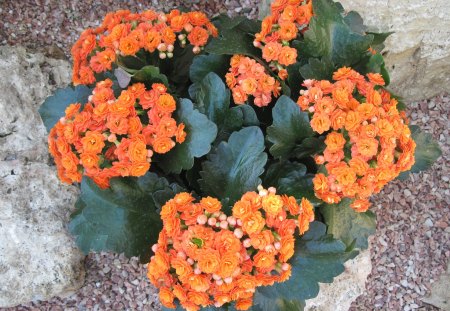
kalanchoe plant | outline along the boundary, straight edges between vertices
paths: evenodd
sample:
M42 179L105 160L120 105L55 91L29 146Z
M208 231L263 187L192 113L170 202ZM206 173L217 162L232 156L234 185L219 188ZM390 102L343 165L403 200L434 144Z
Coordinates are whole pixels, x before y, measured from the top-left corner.
M380 52L387 34L368 33L356 11L345 14L341 5L330 0L276 1L271 4L271 14L261 22L239 17L218 16L211 21L201 12L182 13L176 9L167 14L150 11L135 13L124 11L109 13L99 28L85 30L73 48L73 87L59 90L42 105L40 112L49 133L49 147L62 182L81 184L81 193L69 226L83 252L107 250L140 257L143 262L149 262L148 277L160 290L160 300L165 308L236 310L302 310L306 300L318 295L318 282L330 282L344 270L343 263L367 246L367 237L375 231L375 216L369 209L369 195L379 192L391 179L428 168L440 154L437 144L417 127L408 126L403 103L386 89L390 81Z

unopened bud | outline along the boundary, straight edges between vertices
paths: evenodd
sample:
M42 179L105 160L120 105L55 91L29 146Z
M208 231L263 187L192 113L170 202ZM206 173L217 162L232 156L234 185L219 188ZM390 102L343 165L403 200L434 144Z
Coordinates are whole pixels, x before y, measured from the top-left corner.
M269 193L274 194L276 194L276 188L272 187L270 187L267 189Z
M234 235L237 237L235 238L241 239L243 237L243 233L242 229L238 228L234 230Z
M158 248L158 244L154 244L151 249L153 249L151 250L155 253L156 252Z
M160 59L166 59L167 55L164 53L160 53L159 56Z
M268 195L268 191L266 189L262 189L264 190L259 191L259 195L262 197L267 196Z
M193 265L194 264L194 260L192 258L188 258L187 261L190 265Z
M225 220L220 222L220 227L223 229L228 229L228 222Z
M228 217L224 214L222 214L219 216L219 220L221 221L225 221L227 218Z
M201 274L201 270L199 268L195 268L194 270L194 274L198 275Z
M275 241L274 246L276 250L280 250L281 248L281 243L280 242L276 242Z
M199 215L197 218L197 223L201 225L203 225L207 223L208 219L206 216L207 215Z
M115 142L117 139L116 135L113 133L109 135L107 140L110 142Z
M315 111L315 108L312 106L308 108L308 111L312 113Z
M236 220L233 216L229 216L227 219L228 223L232 226L235 226L236 224Z
M224 279L224 282L227 284L231 284L233 280L233 278L232 277L228 277Z
M223 280L219 279L221 280L216 280L216 284L219 286L223 285Z
M184 26L184 30L187 32L191 32L193 28L193 26L189 23L188 23Z
M251 245L251 240L249 239L247 239L243 241L243 245L245 248L249 248Z
M282 267L280 268L284 271L288 271L290 267L291 266L287 263L283 263Z
M175 47L171 44L167 46L167 51L169 52L173 52L174 48Z
M185 260L187 256L186 255L184 252L180 251L177 253L177 257Z
M201 50L199 46L194 46L193 51L194 54L196 54L200 53Z
M167 51L167 45L164 43L160 43L157 48L159 51L163 52Z
M215 218L210 218L208 219L208 223L211 227L212 226L216 225L217 219Z
M173 53L169 52L167 54L168 59L169 58L173 58Z
M242 220L241 219L237 219L237 222L236 222L238 226L242 226Z

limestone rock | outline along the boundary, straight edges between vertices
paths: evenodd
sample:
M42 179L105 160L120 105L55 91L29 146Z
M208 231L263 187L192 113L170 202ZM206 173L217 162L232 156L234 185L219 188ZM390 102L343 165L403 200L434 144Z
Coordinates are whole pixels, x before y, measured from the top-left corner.
M396 1L384 0L377 1L357 0L340 0L346 11L357 11L363 18L370 31L395 32L386 40L386 47L383 53L385 57L386 64L391 76L391 84L389 88L407 100L412 101L430 98L444 91L450 92L450 31L450 6L447 0L432 0L428 1L416 0L400 0ZM270 10L271 0L262 0L260 12L260 17L266 16Z
M387 32L395 32L387 40L384 52L387 67L391 75L391 89L407 100L415 101L432 97L444 91L450 91L450 32L450 6L447 0L431 0L426 2L419 0L405 0L393 1L385 0L377 1L355 0L341 0L342 4L347 11L354 10L361 14L366 25L372 30Z
M436 282L432 284L431 292L430 296L422 299L422 301L426 303L434 306L443 310L448 311L450 310L450 293L449 289L450 285L450 262L448 262L447 267L447 271L440 276Z
M54 296L67 296L80 287L84 279L83 256L76 246L66 228L78 191L76 187L61 184L57 178L55 168L48 165L49 159L46 141L46 132L37 110L45 98L54 90L55 86L62 86L70 82L70 67L68 62L47 59L41 54L29 54L22 48L0 47L0 105L0 307L12 306L33 300L49 299Z
M312 299L306 301L305 311L346 311L350 309L351 304L356 298L362 294L365 289L365 285L367 278L371 271L370 248L362 252L355 258L346 262L345 265L345 272L333 279L333 283L328 284L324 283L320 283L320 290L318 296Z

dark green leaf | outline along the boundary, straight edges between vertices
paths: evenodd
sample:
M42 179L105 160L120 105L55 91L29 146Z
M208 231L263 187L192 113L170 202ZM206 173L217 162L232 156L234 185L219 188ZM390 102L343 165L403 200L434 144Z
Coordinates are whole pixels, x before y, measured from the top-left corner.
M135 73L132 75L133 80L140 82L145 82L149 84L150 85L154 83L162 83L168 87L169 83L167 77L163 74L160 73L160 69L159 68L154 66L148 65L139 70Z
M320 137L308 137L303 140L300 144L296 146L292 153L296 158L301 159L305 157L317 154L322 153L326 146L324 142L324 137L322 136Z
M65 110L70 104L75 103L81 103L83 107L88 100L88 98L91 94L92 90L84 85L79 85L74 88L68 87L62 89L58 89L53 95L47 98L39 109L39 112L47 131L50 131L53 126L58 122L60 118L65 116Z
M209 72L214 72L221 77L224 77L228 70L230 66L229 62L231 57L224 55L220 55L210 54L208 55L200 55L195 57L192 64L190 68L190 78L193 83L200 82Z
M325 57L329 58L333 63L339 67L344 66L350 66L358 62L367 51L373 40L373 35L363 35L353 31L348 23L355 23L355 15L353 14L346 20L342 14L342 7L331 0L314 0L313 5L314 17L311 19L308 31L304 33L304 41L299 43L300 54L318 58Z
M434 140L431 134L420 131L420 127L414 125L410 126L412 138L413 138L416 144L416 149L414 154L415 158L415 163L410 171L404 172L400 174L399 179L405 179L410 172L415 173L429 169L436 160L441 156L442 152L440 148L438 143Z
M271 186L278 187L280 179L287 177L290 173L295 171L300 172L305 175L307 170L305 165L301 163L288 161L278 161L269 165L265 173L263 180L266 188Z
M291 95L295 100L298 98L300 89L301 89L301 84L303 80L302 75L301 77L300 70L301 64L298 62L294 64L287 67L288 75L288 83L291 90Z
M211 40L205 48L205 51L210 54L227 55L241 54L249 56L257 56L261 55L261 51L252 44L254 39L251 34L260 30L255 27L255 22L254 22L242 17L232 18L221 16L218 23L219 36Z
M258 126L261 124L260 123L257 116L255 111L251 106L247 105L241 105L231 108L231 110L238 110L242 112L243 116L243 126L247 127L248 126Z
M246 127L238 132L234 132L230 137L228 141L220 143L215 151L208 155L208 161L203 162L203 171L199 174L203 177L199 182L201 187L205 194L224 199L228 199L231 204L238 200L247 191L254 190L261 182L259 177L264 171L264 166L267 160L267 156L264 152L264 138L261 130L257 127Z
M144 176L139 178L118 178L111 180L111 188L102 191L90 178L83 178L81 185L81 194L76 204L76 209L69 226L71 233L76 237L76 241L81 250L86 254L91 251L113 251L119 253L123 252L128 256L139 256L143 262L149 259L151 245L156 242L162 224L157 210L161 203L154 199L156 194L163 195L167 197L172 197L182 189L174 184L170 185L165 178L159 178L156 174L148 173Z
M187 99L181 99L175 113L175 118L178 123L185 123L185 130L187 134L186 139L182 144L177 144L172 150L158 158L159 164L165 172L175 173L178 174L183 170L187 170L192 168L194 164L194 158L198 158L203 156L209 152L211 148L211 144L217 136L217 126L204 115L194 108L192 102Z
M366 33L367 28L364 24L363 20L359 13L358 13L354 11L351 11L347 13L347 14L344 18L345 23L348 25L353 32L363 35Z
M310 58L307 64L303 65L300 69L300 73L304 79L328 80L331 80L334 70L334 66L333 62L325 57L321 60L314 58Z
M374 73L380 73L385 81L386 85L387 86L390 82L390 78L388 73L385 67L384 57L380 54L378 53L371 56L366 66L367 68L367 72Z
M376 232L376 218L373 212L369 211L362 213L355 212L350 206L351 200L345 199L338 204L325 204L320 207L320 211L323 216L328 227L327 232L328 233L341 240L348 246L352 244L355 240L355 247L362 249L366 249L368 246L368 237Z
M279 179L278 185L278 189L279 193L285 194L290 196L294 196L298 200L305 198L309 200L313 205L317 205L323 202L317 198L314 193L312 179L313 181L314 175L312 174L305 174L306 169L300 168L302 169L292 171L282 178Z
M278 100L272 112L273 118L273 125L267 128L267 138L273 145L270 149L270 153L275 157L289 157L297 144L301 143L303 139L313 136L314 133L309 123L308 114L301 111L297 104L288 97L282 95Z
M371 32L366 32L369 34L373 35L374 37L371 47L379 53L381 53L385 46L384 43L387 37L394 33L394 32L379 33Z
M347 260L356 256L357 251L347 251L346 246L343 242L335 239L330 235L326 235L326 227L323 223L317 222L310 223L310 230L305 233L301 238L297 240L294 257L290 261L292 268L292 275L288 281L281 283L277 283L273 286L257 288L257 294L254 301L255 305L264 311L275 310L265 306L268 300L260 298L263 296L269 299L279 299L288 301L291 305L295 303L301 305L304 300L316 297L319 291L319 283L331 283L335 277L344 272L344 267L343 263Z

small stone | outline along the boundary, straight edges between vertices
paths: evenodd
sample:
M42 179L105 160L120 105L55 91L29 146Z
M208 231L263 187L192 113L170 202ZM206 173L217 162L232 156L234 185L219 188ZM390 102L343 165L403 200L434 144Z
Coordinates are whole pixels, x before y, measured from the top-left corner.
M427 218L425 222L425 226L430 227L434 226L433 225L433 221L429 218Z

